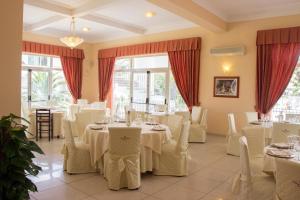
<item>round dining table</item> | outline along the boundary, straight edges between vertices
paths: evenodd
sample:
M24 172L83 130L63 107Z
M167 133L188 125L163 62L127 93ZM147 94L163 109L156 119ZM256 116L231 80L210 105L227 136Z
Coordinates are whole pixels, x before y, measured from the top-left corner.
M289 153L289 152L293 150L285 149L280 149L273 147L270 145L266 147L265 146L264 153L265 151L264 156L263 171L267 173L271 173L275 174L276 170L276 166L275 161L276 158L285 159L286 159L291 162L297 163L300 169L300 152L295 152L291 153L295 156L288 158L280 157L280 154L279 156L273 155L271 155L267 152L271 150L280 151L284 151Z
M168 126L162 124L158 125L165 130L154 130L153 128L154 126L146 123L142 123L138 125L136 124L132 124L131 127L141 127L142 131L141 132L141 172L152 171L155 167L153 161L154 154L161 154L162 149L162 145L171 141L172 137L171 131ZM105 153L108 149L109 139L109 134L108 127L127 127L126 123L112 123L108 124L99 125L95 126L95 124L89 124L86 128L82 137L82 141L89 146L91 157L91 163L100 170L101 174L103 171L103 157ZM103 128L94 128L98 126Z

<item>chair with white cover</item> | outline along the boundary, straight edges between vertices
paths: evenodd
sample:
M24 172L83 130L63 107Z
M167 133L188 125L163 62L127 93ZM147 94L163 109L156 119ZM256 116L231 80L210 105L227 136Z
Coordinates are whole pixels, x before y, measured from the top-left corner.
M70 124L68 120L64 119L63 120L63 132L65 137L64 142L64 147L63 151L64 157L64 170L68 172L67 173L71 174L78 173L84 173L95 172L96 170L91 164L91 159L90 155L89 146L83 143L75 143L74 139L72 135Z
M181 130L183 122L183 117L178 115L170 115L167 117L167 121L166 124L170 129L172 136L172 138L176 141L178 141L179 138L181 133Z
M188 139L190 126L190 122L185 122L182 127L181 132L179 139L176 143L169 143L163 144L161 154L156 154L157 158L153 160L155 162L154 166L156 166L153 172L156 175L160 175L181 176L187 176L188 174L188 161L189 157L188 150Z
M300 170L299 163L284 159L276 158L275 162L276 164L276 196L278 200L293 200L300 199Z
M245 114L247 121L248 124L252 122L258 121L258 113L256 112L245 112Z
M183 122L186 122L190 120L190 112L188 111L177 111L176 110L175 115L179 115L183 117Z
M264 198L261 195L265 195L263 194L264 191L260 189L263 187L267 189L271 189L274 190L274 181L271 176L267 176L263 174L262 169L260 166L255 165L255 164L249 153L248 143L246 138L245 136L241 136L239 140L240 146L240 171L238 175L234 180L233 182L232 189L233 192L237 192L240 191L242 185L242 195L257 195L257 193L253 192L254 189L254 191L258 189L263 193L259 195L262 197L261 199L272 199L270 198Z
M239 138L242 136L237 132L235 124L234 114L232 113L228 113L228 127L227 144L227 154L233 155L235 156L239 156L240 152Z
M71 104L70 106L69 104L68 111L68 119L71 120L75 120L76 118L75 114L80 112L80 106L77 104Z
M88 105L88 100L86 99L77 99L77 104L81 107L87 107Z
M140 142L141 128L131 127L110 127L109 130L109 143L108 152L104 156L104 177L107 179L109 188L115 190L126 187L129 189L136 189L140 187Z
M191 124L190 132L189 137L189 142L198 142L205 143L206 141L207 122L207 109L203 109L202 113L201 120L199 123L195 123Z
M92 114L89 112L82 112L75 114L76 116L75 124L77 129L77 132L80 139L81 137L84 133L85 129L87 126L88 125L95 122L92 118Z
M300 125L298 124L294 124L282 122L283 123L278 122L274 122L273 125L272 139L272 143L287 143L288 141L288 139L287 139L289 135L299 135Z
M200 122L201 116L202 107L198 106L193 106L192 109L191 118L191 122L192 124L197 123L199 123Z
M249 145L249 152L251 157L254 158L263 158L264 156L265 141L264 128L259 126L247 126L249 127L244 127L242 130L242 135L246 137L248 145Z

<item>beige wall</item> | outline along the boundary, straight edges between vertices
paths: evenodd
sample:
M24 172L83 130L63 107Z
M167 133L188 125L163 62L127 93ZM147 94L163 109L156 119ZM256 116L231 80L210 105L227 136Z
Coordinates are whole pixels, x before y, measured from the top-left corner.
M200 28L194 28L170 32L147 35L115 41L110 41L102 43L92 44L85 43L78 48L84 49L86 58L84 61L83 90L83 98L87 98L90 102L98 100L98 69L97 53L99 49L114 47L126 45L164 40L185 38L197 36L202 38L201 62L200 81L200 99L202 106L209 108L208 117L208 132L218 134L225 135L227 131L227 121L226 114L233 111L236 115L237 124L239 129L245 125L245 118L243 114L246 111L253 111L255 103L255 84L256 62L256 34L257 30L286 27L300 26L300 15L295 16L281 17L229 24L228 31L220 33L215 33L209 32ZM232 98L219 98L213 97L213 76L223 76L225 75L236 76L240 76L240 97L236 99ZM209 54L209 50L214 47L233 45L242 44L246 46L247 52L245 56L232 56L216 57ZM61 45L58 39L49 37L35 35L28 33L23 33L23 39L26 40ZM232 70L228 73L224 73L221 67L225 64L230 65Z
M20 73L21 53L21 48L23 9L23 0L15 0L5 1L1 0L0 3L0 22L1 26L0 37L0 89L0 116L7 115L5 114L13 113L20 116L20 83L21 77Z
M296 16L280 17L246 22L229 24L228 31L221 33L213 33L205 31L200 28L194 28L183 30L142 36L116 41L110 41L93 45L93 49L94 63L97 63L97 50L107 48L125 45L172 39L184 38L198 36L202 38L201 62L200 83L200 99L202 106L208 108L208 132L223 135L227 134L227 121L226 114L233 111L236 115L237 124L239 129L245 124L245 118L242 112L254 110L255 100L256 46L256 34L257 30L296 26L300 26L300 15ZM235 99L233 98L221 98L213 97L213 76L223 76L225 75L240 76L240 97ZM233 45L242 44L246 46L247 52L245 56L232 56L216 57L209 54L210 49L214 47ZM222 67L225 63L232 66L230 73L224 73ZM97 67L92 67L93 74L97 72ZM95 86L96 80L90 80L91 83ZM89 78L95 79L94 76Z
M84 43L77 47L84 50L85 58L83 62L83 72L82 93L82 98L86 98L92 100L95 95L94 94L95 87L98 85L94 85L91 81L95 79L95 74L91 74L91 69L95 66L94 61L92 51L93 53L93 48L92 44L86 43ZM27 32L23 32L23 40L27 41L31 41L48 44L57 45L63 46L63 45L59 40L58 38L43 36Z

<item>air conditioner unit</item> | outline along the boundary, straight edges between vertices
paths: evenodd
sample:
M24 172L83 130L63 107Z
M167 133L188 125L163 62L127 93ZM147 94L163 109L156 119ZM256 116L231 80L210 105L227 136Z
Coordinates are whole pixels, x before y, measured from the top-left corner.
M245 55L246 51L246 50L245 46L241 45L235 45L237 46L220 47L218 47L210 49L210 54L214 56L230 56L241 55Z

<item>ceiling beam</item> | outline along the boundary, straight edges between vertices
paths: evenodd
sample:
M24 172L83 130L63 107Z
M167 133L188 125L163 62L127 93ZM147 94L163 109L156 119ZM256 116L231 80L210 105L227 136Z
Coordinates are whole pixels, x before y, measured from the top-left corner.
M160 7L171 12L188 20L196 24L214 32L226 31L227 29L227 23L220 18L199 5L191 0L147 0L147 1Z
M51 17L50 17L46 19L30 25L28 25L24 27L24 31L28 32L30 31L34 31L46 28L47 27L54 23L63 19L65 19L65 17L60 15L56 15Z
M126 23L126 22L121 21L106 17L107 16L93 15L84 15L86 16L82 16L81 18L86 20L91 21L109 26L125 30L131 32L139 34L144 34L146 31L147 30L142 27L138 26Z
M78 17L86 15L106 5L116 0L89 0L88 2L80 6L79 7L72 10L72 15L76 17Z
M59 14L68 17L72 15L72 10L68 8L51 3L46 1L40 0L24 0L24 4L36 7L53 12L56 12L54 13Z

